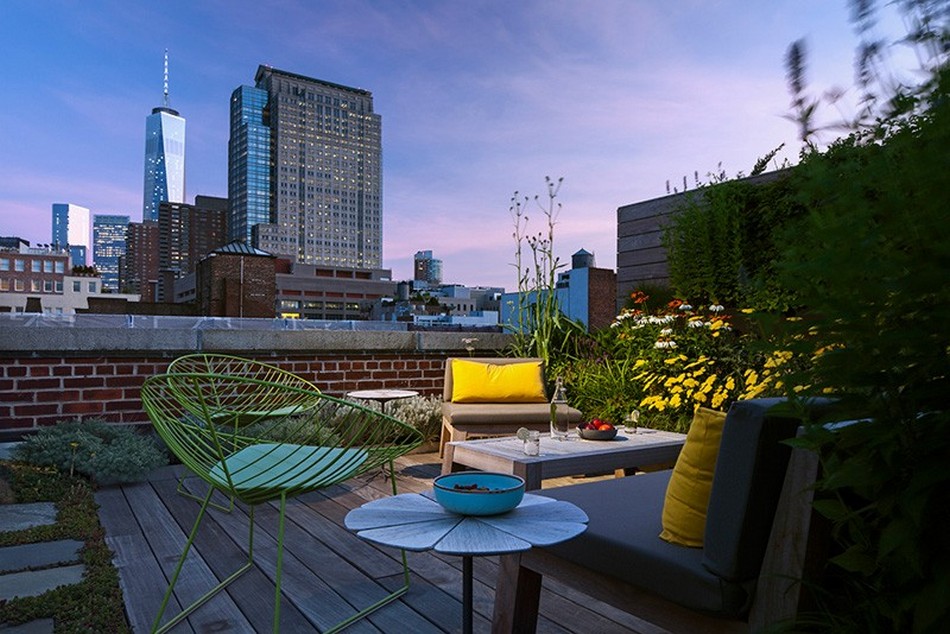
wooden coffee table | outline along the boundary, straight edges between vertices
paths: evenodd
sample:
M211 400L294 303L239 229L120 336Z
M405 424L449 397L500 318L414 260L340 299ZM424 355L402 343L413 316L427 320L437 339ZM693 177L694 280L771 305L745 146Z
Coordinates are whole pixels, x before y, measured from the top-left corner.
M478 470L511 473L525 478L527 490L540 489L542 479L596 473L675 462L686 438L685 434L639 428L636 433L619 434L615 439L608 441L585 440L575 437L562 441L552 439L549 434L542 434L539 456L528 456L523 453L524 442L514 437L492 438L479 440L450 442L446 444L441 473L450 473L464 467Z

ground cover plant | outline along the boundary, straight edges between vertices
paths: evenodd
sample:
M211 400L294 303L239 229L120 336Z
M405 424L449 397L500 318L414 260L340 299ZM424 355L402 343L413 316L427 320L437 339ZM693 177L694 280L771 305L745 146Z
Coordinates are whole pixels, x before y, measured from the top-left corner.
M0 547L62 539L74 539L84 542L80 557L86 568L85 576L80 583L55 589L39 596L19 598L0 603L0 622L15 625L42 618L53 618L56 632L120 633L130 631L125 616L121 591L118 584L118 573L112 565L112 554L105 544L103 530L99 523L91 484L83 477L67 475L52 467L41 467L20 462L0 462L0 480L6 481L13 496L11 501L21 503L48 501L55 503L57 510L56 524L0 534Z

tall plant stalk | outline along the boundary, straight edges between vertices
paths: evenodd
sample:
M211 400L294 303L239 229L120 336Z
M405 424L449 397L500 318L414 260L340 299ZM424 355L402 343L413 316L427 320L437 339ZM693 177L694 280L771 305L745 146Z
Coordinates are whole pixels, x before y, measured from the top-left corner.
M516 356L541 358L548 364L569 320L562 315L556 291L557 272L566 266L555 256L554 245L555 226L562 207L557 199L563 178L553 179L545 177L547 196L543 199L537 195L533 198L534 203L544 219L546 229L536 234L529 234L527 209L533 199L526 196L522 197L517 190L512 197L509 210L514 226L513 238L516 244L514 265L518 278L518 293L515 323L508 325L515 337L510 350Z

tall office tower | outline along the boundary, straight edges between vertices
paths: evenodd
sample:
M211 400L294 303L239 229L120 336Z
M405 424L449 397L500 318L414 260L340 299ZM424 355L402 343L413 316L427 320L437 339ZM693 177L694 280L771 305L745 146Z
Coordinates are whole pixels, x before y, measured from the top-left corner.
M255 225L273 222L271 214L271 136L269 116L265 115L268 98L267 90L242 85L232 93L231 104L229 150L229 173L228 194L229 202L228 241L241 241L252 245L252 230Z
M382 227L381 118L373 112L372 93L260 65L255 76L256 87L241 86L233 92L231 102L231 136L229 144L229 220L232 239L249 239L258 249L289 257L298 263L368 269L382 266ZM268 187L262 186L264 173L268 174Z
M432 286L436 286L442 284L442 261L433 257L431 250L417 252L414 257L414 280L419 281L423 281Z
M226 229L227 199L200 195L195 197L195 204L162 202L159 208L159 270L173 271L176 278L195 272L198 261L227 243Z
M126 234L126 254L121 258L120 271L120 285L123 292L140 294L143 302L156 302L159 272L158 257L159 230L157 222L147 220L140 223L130 222Z
M119 292L119 261L126 251L126 233L130 218L126 215L103 215L95 214L93 218L93 258L95 267L101 276L102 291L115 293Z
M90 210L81 206L65 203L53 203L52 208L52 225L51 240L53 244L60 248L69 248L70 256L70 266L86 266L90 264L92 227Z
M158 220L158 205L163 201L184 202L185 188L185 119L179 116L179 112L170 107L168 84L168 57L166 49L164 71L164 97L163 106L153 108L152 113L146 119L146 133L143 220Z

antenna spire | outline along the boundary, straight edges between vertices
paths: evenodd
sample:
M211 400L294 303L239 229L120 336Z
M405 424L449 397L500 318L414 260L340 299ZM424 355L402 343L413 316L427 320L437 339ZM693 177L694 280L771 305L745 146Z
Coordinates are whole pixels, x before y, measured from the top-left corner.
M169 108L169 93L168 70L168 49L166 48L164 52L164 89L163 93L164 99L164 107Z

